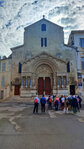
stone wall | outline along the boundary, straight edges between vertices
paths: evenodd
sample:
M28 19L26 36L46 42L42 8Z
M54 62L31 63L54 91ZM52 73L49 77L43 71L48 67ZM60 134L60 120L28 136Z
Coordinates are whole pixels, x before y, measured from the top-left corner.
M25 51L29 51L32 55L36 55L44 51L53 54L51 55L56 55L56 50L57 52L60 48L60 45L64 43L64 37L63 28L53 23L51 23L51 22L44 19L41 20L25 28L24 37L24 49ZM44 39L46 36L47 40L47 47L41 47L41 40L42 36ZM46 31L41 31L41 26L42 24L46 24Z
M0 63L1 63L1 70L0 70L0 98L4 98L5 99L5 98L8 98L10 96L10 92L11 92L11 64L12 64L11 59L2 59L2 60L0 60ZM2 71L2 64L5 63L5 71L4 72ZM4 85L2 86L2 83L1 82L2 82L2 77L4 77ZM4 92L2 93L2 92ZM2 95L3 94L3 95ZM3 97L2 97L3 96Z

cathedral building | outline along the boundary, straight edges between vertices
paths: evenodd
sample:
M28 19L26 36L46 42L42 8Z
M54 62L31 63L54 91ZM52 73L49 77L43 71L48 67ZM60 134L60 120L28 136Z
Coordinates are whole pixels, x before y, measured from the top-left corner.
M76 48L71 46L67 45L64 44L64 36L63 27L60 26L51 22L43 17L42 19L24 28L24 44L20 46L12 48L11 47L12 54L9 58L11 61L11 65L10 74L8 77L10 81L10 83L8 83L9 88L10 88L9 92L9 96L12 95L20 95L20 97L33 97L37 94L40 95L44 94L46 95L57 94L61 95L76 94L77 92L77 74L76 53ZM0 91L4 91L3 92L4 95L5 82L3 88L1 88L1 83L0 86ZM0 60L1 64L3 60ZM2 71L1 73L0 71L0 77L1 75ZM5 77L3 73L2 76L4 76Z

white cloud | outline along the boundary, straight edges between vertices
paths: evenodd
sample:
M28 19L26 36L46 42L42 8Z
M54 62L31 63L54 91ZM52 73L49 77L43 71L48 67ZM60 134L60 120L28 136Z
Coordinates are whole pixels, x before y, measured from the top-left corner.
M84 29L84 7L83 0L42 0L0 0L0 55L8 55L11 53L10 48L18 45L23 44L23 28L28 25L29 25L42 18L42 15L45 15L47 19L54 22L55 23L64 27L65 35L65 40L67 43L67 39L71 30L80 29Z

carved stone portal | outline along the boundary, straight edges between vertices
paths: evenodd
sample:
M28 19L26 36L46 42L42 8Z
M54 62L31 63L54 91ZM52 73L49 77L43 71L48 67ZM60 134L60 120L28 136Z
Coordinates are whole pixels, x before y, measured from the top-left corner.
M37 69L36 72L38 75L38 77L41 73L43 77L45 77L47 73L49 75L53 73L51 69L48 65L42 64L44 65L40 65Z

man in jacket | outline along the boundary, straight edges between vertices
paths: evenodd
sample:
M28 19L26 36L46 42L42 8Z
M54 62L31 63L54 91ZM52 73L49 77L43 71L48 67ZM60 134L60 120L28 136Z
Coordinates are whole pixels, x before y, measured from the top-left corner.
M45 95L43 95L40 100L41 106L41 112L45 112L45 110L46 98L43 96Z

